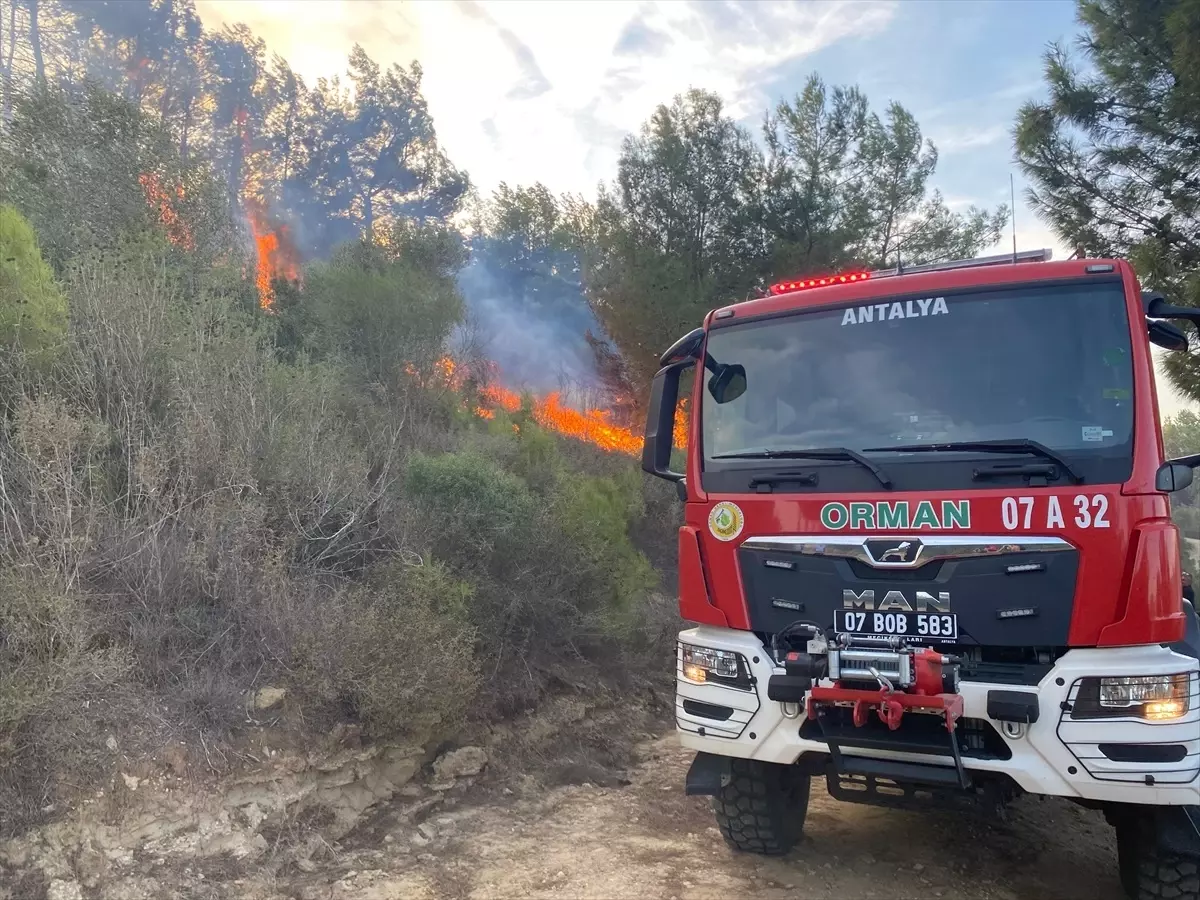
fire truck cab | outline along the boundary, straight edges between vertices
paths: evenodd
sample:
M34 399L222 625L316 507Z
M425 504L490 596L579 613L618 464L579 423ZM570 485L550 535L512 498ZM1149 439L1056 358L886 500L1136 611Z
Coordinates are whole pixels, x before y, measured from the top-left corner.
M676 482L686 510L678 538L680 613L694 625L677 636L676 725L681 744L697 752L685 783L688 794L709 795L723 838L737 850L779 855L793 848L803 825L812 777L822 777L835 799L881 805L1001 805L1023 793L1059 796L1103 811L1117 833L1119 879L1129 897L1200 897L1200 631L1196 612L1182 596L1179 537L1170 515L1170 493L1189 487L1200 456L1165 461L1150 345L1186 352L1187 336L1169 320L1200 322L1200 313L1143 290L1128 262L1117 259L1050 260L1049 250L904 269L842 274L775 285L768 296L718 309L664 353L651 390L642 463L646 472ZM683 375L692 372L686 457L674 464L672 440Z

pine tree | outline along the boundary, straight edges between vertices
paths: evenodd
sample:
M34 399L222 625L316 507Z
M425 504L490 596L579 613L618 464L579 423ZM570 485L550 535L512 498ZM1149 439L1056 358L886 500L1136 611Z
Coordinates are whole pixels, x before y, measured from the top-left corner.
M13 207L0 204L0 347L4 353L22 352L37 354L39 359L64 339L67 323L67 303L55 282L50 267L42 258L34 231L26 219Z
M1121 256L1131 259L1144 285L1166 292L1174 303L1200 307L1200 0L1081 0L1077 13L1086 33L1079 40L1084 66L1058 44L1046 53L1045 76L1051 99L1044 103L1027 103L1019 113L1015 133L1018 161L1033 185L1028 195L1034 208L1068 244L1091 256ZM1200 399L1200 360L1189 354L1174 354L1166 361L1170 378L1185 395Z

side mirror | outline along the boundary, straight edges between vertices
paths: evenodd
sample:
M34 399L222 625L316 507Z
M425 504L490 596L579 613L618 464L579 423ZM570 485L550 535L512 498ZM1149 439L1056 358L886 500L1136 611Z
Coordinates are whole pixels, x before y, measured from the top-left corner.
M1190 307L1182 307L1170 304L1164 295L1156 291L1143 291L1142 296L1143 308L1147 317L1155 319L1180 319L1200 325L1200 308Z
M1147 320L1147 329L1149 340L1155 345L1170 351L1187 351L1189 344L1187 334L1170 323L1162 321Z
M705 330L701 328L696 328L676 341L670 348L661 355L658 365L665 367L693 360L698 356L705 337Z
M719 364L716 372L710 379L708 385L708 391L717 403L723 404L733 401L745 393L747 386L746 370L741 364Z
M1196 457L1189 457L1178 460L1166 461L1157 471L1155 484L1156 490L1168 493L1178 492L1187 488L1194 482L1194 463L1185 462Z
M647 412L642 455L642 469L647 473L681 485L686 475L670 470L674 434L674 424L678 399L680 378L683 372L695 365L696 359L690 359L665 366L654 376ZM681 496L687 496L681 491Z

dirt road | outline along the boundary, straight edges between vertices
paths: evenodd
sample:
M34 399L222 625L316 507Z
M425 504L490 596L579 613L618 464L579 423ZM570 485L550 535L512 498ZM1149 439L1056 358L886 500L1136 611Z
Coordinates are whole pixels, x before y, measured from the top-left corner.
M706 801L682 795L682 782L690 756L670 736L643 746L640 761L625 786L600 787L589 785L498 792L431 815L425 822L400 821L386 810L308 873L279 873L271 894L303 900L385 900L455 897L489 900L523 897L544 898L807 898L959 898L975 900L1120 900L1111 838L1101 815L1064 803L1026 799L1013 808L1007 823L990 823L965 815L896 812L836 803L815 784L805 842L786 859L765 859L735 854L724 846L712 823Z

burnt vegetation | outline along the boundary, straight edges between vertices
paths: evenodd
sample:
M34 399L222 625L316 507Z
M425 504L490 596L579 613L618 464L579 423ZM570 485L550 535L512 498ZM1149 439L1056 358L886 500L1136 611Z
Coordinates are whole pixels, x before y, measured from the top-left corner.
M953 213L927 185L937 157L910 114L895 104L878 116L859 92L812 81L768 117L761 141L731 119L716 96L697 90L660 107L624 145L617 179L593 201L508 185L481 199L439 145L417 65L383 67L355 48L345 77L307 85L245 27L207 31L189 0L102 2L0 0L0 834L50 817L133 759L154 759L170 741L195 747L195 769L216 774L237 765L239 734L268 717L304 742L349 719L373 737L437 743L471 722L507 717L557 692L625 691L650 678L667 678L676 611L669 576L679 510L673 491L645 482L635 465L637 408L658 352L713 305L752 294L773 280L843 266L964 256L994 242L1006 211ZM253 707L264 686L287 691L268 716ZM511 372L542 352L546 367Z

